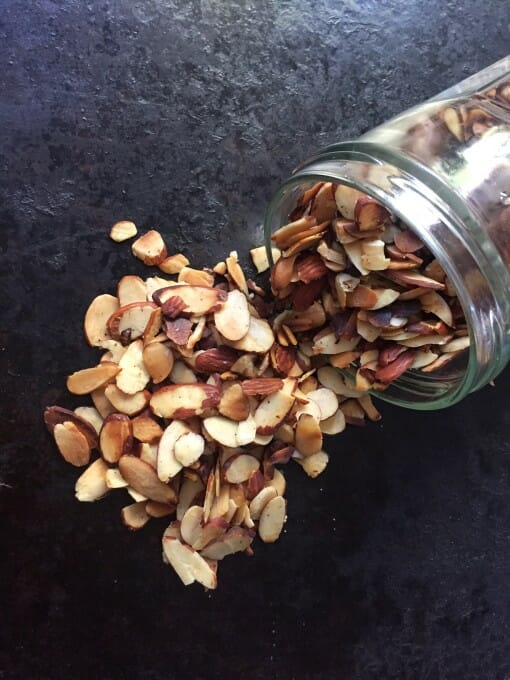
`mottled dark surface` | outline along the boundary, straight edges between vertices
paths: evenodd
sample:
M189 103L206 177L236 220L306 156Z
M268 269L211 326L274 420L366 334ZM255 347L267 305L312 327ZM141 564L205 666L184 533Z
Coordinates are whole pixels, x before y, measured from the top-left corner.
M117 513L128 497L120 492L94 505L77 504L72 495L77 472L60 459L42 425L41 412L46 403L78 404L65 393L65 374L94 362L96 353L83 345L82 316L93 295L112 290L121 274L144 272L125 244L117 247L106 236L110 224L123 217L163 231L171 250L184 250L198 266L210 264L235 246L242 253L260 240L260 222L271 194L297 163L324 144L354 136L506 54L509 42L508 2L502 1L291 0L222 1L218 0L106 0L100 1L3 0L0 11L1 173L0 233L2 310L1 314L0 593L0 678L293 679L510 678L510 415L507 398L508 370L498 383L447 412L423 415L385 406L383 424L346 432L332 444L328 473L313 482L296 469L289 469L289 518L285 534L275 546L256 546L254 558L239 556L221 563L219 590L205 595L201 587L184 588L159 556L163 520L134 535L121 526Z

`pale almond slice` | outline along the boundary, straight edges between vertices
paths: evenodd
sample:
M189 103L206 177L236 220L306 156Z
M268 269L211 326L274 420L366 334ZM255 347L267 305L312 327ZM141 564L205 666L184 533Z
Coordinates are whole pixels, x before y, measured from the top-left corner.
M311 216L305 216L296 220L281 227L271 235L271 240L280 248L285 248L289 245L292 238L297 236L299 238L302 233L311 228L316 226L317 224L315 217Z
M137 228L134 222L126 220L122 220L114 224L111 228L109 234L110 238L114 241L118 243L125 241L133 237L137 234Z
M160 233L155 230L150 230L141 236L133 243L131 248L134 255L148 266L158 265L166 259L167 255L167 248Z
M105 481L106 485L109 489L120 488L124 488L128 487L128 483L124 479L117 468L107 468L105 475Z
M121 518L126 527L131 530L138 530L142 528L146 525L150 518L145 509L146 503L145 501L140 501L124 507L121 510Z
M435 334L429 335L420 335L407 339L399 340L399 344L406 347L413 348L421 347L425 345L445 345L453 338L452 334L444 336L439 335Z
M247 419L238 422L236 433L236 440L238 446L246 446L254 442L256 436L257 426L254 418L250 415Z
M150 405L153 412L158 416L166 418L187 419L197 415L200 415L207 409L216 407L219 403L220 399L220 395L218 387L201 383L193 383L195 384L165 386L156 391L151 398Z
M185 267L190 264L189 260L182 254L174 254L174 255L166 257L163 261L158 264L159 268L165 273L171 275L178 274Z
M203 420L203 426L207 434L215 441L221 444L221 445L233 448L237 446L237 433L238 423L223 416L211 416Z
M254 457L248 454L236 454L228 459L223 468L223 473L226 480L227 481L232 484L239 484L248 481L252 474L260 469L260 462Z
M250 253L253 263L257 270L259 274L264 272L269 269L271 265L270 265L268 257L267 250L265 246L259 246L261 247L254 248L250 250ZM281 251L277 248L274 247L270 249L272 254L273 263L277 262L281 256Z
M147 291L145 283L140 277L133 275L126 275L119 280L117 287L117 298L121 307L134 302L142 302L146 301Z
M158 384L167 378L170 374L174 365L174 357L171 349L166 343L158 342L154 342L144 347L142 356L144 364L154 384Z
M437 359L421 369L422 372L427 374L441 369L451 361L456 358L460 354L457 352L453 352L449 353L440 354Z
M61 454L66 461L77 467L87 465L90 459L91 449L86 437L72 421L66 421L65 422L56 424L53 429L53 435L58 448Z
M266 486L252 499L249 505L250 514L252 521L259 521L261 514L268 502L277 496L277 490L272 486Z
M296 427L295 446L301 455L306 457L314 454L321 450L323 438L321 429L319 424L312 414L304 414L299 417Z
M284 443L289 444L293 444L295 437L294 430L290 423L283 423L278 429L275 433L274 437Z
M174 520L169 524L163 533L162 540L167 539L176 539L181 541L181 535L180 528L181 522L178 520ZM163 561L166 562L166 558L163 552Z
M381 329L375 327L367 321L362 319L359 314L356 321L356 329L358 334L365 340L369 342L375 341L381 334Z
M206 286L202 286L183 284L177 284L154 291L153 298L158 305L162 306L173 297L178 297L183 301L184 307L184 312L191 315L202 316L219 308L223 302L227 299L227 293L223 290Z
M143 351L144 349L142 340L136 340L128 346L126 353L122 357L119 363L120 371L116 376L116 383L118 388L126 394L133 395L144 390L150 379L150 375L145 366L143 359ZM115 406L115 404L105 392L106 395Z
M106 475L109 468L103 460L99 458L89 465L76 482L75 487L75 495L78 500L84 502L93 502L103 497L109 490L106 480Z
M365 394L358 399L359 403L363 410L371 421L376 422L380 420L382 416L373 403L371 396L369 394Z
M157 461L158 443L152 443L142 442L139 451L140 459L146 462L150 465L155 469L157 469Z
M429 291L420 297L420 300L423 310L432 314L441 319L444 323L450 327L454 326L452 311L445 299L440 294L435 291Z
M175 504L165 504L150 500L147 500L145 506L146 512L150 517L157 518L165 517L174 513L176 508Z
M355 209L358 199L367 196L358 190L343 184L339 184L335 191L335 199L338 210L344 217L350 220L353 220L355 215Z
M203 507L195 505L188 508L181 521L180 531L181 531L182 540L192 546L195 541L199 538L201 531L204 514Z
M249 353L252 352L259 354L264 354L270 350L274 342L274 335L270 325L266 320L250 316L249 323L249 327L247 333L240 339L236 341L228 341L225 343L237 350Z
M409 368L416 369L420 369L430 364L437 359L439 355L429 350L419 351L415 354L413 362Z
M163 550L166 558L184 584L189 585L195 581L199 581L206 589L215 589L217 585L216 569L194 549L175 538L163 536Z
M229 528L229 524L223 517L215 517L210 520L201 527L198 535L192 543L192 547L196 550L201 550L211 542L223 535ZM228 492L227 494L227 500L228 498Z
M254 531L239 527L233 527L224 534L209 543L201 552L202 557L216 560L220 560L229 555L246 550L252 542L254 537Z
M107 326L111 337L116 340L126 339L132 341L143 336L148 323L156 306L153 302L147 301L141 302L134 302L118 308L109 318L107 322Z
M113 464L117 462L122 455L129 452L133 446L132 429L130 418L126 415L117 413L113 413L106 417L100 433L99 442L100 451L104 459L107 463Z
M368 240L368 239L361 242L361 264L367 269L371 271L379 271L387 269L391 261L385 256L385 242L379 239Z
M201 480L185 478L181 486L179 493L179 498L176 510L176 518L181 521L187 509L194 504L198 504L198 500L203 494L204 490L204 486Z
M276 496L267 503L261 512L258 529L259 536L264 543L272 543L276 541L280 535L286 520L286 500L281 496Z
M143 342L144 346L149 344L153 342L156 338L161 337L161 332L163 317L163 309L159 307L154 309L150 315L143 333ZM166 333L165 338L166 340Z
M74 409L74 413L80 418L85 421L94 428L96 434L99 434L103 423L103 418L95 407L85 406L81 406Z
M296 420L298 420L304 415L310 415L319 423L321 419L321 412L318 404L312 401L308 401L310 402L306 403L294 413Z
M209 521L223 517L228 512L230 497L230 484L224 484L220 486L219 493L216 493L210 512ZM200 549L194 545L195 549ZM228 526L224 528L228 530ZM201 546L205 545L205 543Z
M257 428L257 435L272 435L284 419L292 407L295 400L292 394L296 384L294 380L288 378L284 380L284 386L281 390L266 397L259 405L254 413L254 417ZM291 385L288 381L292 381Z
M55 425L71 421L86 439L91 449L97 448L98 442L97 431L87 420L74 411L56 405L45 408L44 415L44 422L49 432L53 434Z
M323 335L315 336L313 344L313 354L338 354L353 350L359 342L360 338L357 334L352 338L347 339L343 338L337 339L333 332L327 332Z
M153 294L157 292L162 289L167 288L178 285L177 282L163 278L159 276L145 278L145 282L147 291L147 301L153 302Z
M365 413L358 399L350 398L340 404L340 409L343 411L347 424L358 426L363 426L365 423Z
M184 362L180 361L175 361L175 362L169 376L171 381L176 384L192 384L197 383L197 378L193 370L188 367Z
M81 395L90 393L103 385L109 381L119 373L120 369L116 364L106 362L94 367L78 371L70 375L67 380L67 388L71 393Z
M188 467L197 461L204 452L205 443L203 438L201 435L194 432L187 432L180 436L175 443L174 452L175 459L184 467Z
M227 299L219 310L214 313L214 322L218 331L229 341L234 341L239 340L247 334L250 327L250 314L246 297L240 290L233 290L228 293Z
M371 307L368 307L369 310L377 310L389 305L399 298L400 294L399 292L389 288L372 288L372 292L375 293L377 299Z
M177 475L183 467L175 456L175 445L178 439L191 431L189 427L185 422L178 420L173 420L165 429L158 445L157 468L157 473L158 477L162 482L166 482Z
M335 413L328 418L320 421L320 428L323 434L330 435L335 435L340 433L344 431L346 424L345 417L340 408Z
M417 271L407 270L386 270L384 276L400 284L407 286L418 287L430 289L445 290L445 284L423 275Z
M135 456L127 455L122 455L118 462L119 469L123 477L134 490L152 500L168 504L174 503L178 500L174 489L160 481L153 467Z
M329 457L327 453L323 451L320 451L310 456L302 459L293 458L303 469L309 477L314 478L318 477L325 469L329 461Z
M107 325L108 319L115 313L119 306L118 299L114 296L107 294L103 294L96 297L91 303L86 312L84 320L84 330L86 339L90 346L95 346L102 347L107 340L111 338Z
M470 340L469 336L461 336L451 340L442 347L442 353L456 353L464 350L469 348L470 344Z
M230 278L235 284L244 294L248 295L248 291L246 279L242 270L238 262L238 256L236 251L232 251L225 261L227 268L227 272Z
M371 271L363 264L362 255L362 241L355 241L351 243L344 243L343 246L345 250L350 261L362 275L368 275Z
M133 436L141 442L149 443L158 442L163 433L163 430L157 421L150 415L145 412L133 418L132 423Z
M107 350L102 356L101 361L106 360L118 364L121 358L127 349L127 347L122 345L119 341L111 339L107 339L102 343L102 347Z
M128 485L126 488L126 490L131 498L137 503L140 502L145 502L148 500L147 496L137 491Z
M256 434L256 436L253 442L255 444L263 446L266 446L273 440L274 436L273 434L265 435Z
M273 473L273 477L265 482L264 487L273 487L276 491L278 495L282 496L285 494L286 486L286 480L284 475L282 471L276 468L275 468Z
M338 410L338 400L334 391L326 387L322 387L318 389L308 392L307 397L310 401L315 402L319 408L321 416L320 415L320 420L324 420L332 416Z
M94 406L97 410L103 419L115 411L114 407L105 396L105 389L106 385L94 389L90 394Z
M129 416L133 416L139 413L148 406L151 394L148 390L144 390L131 394L127 394L119 389L116 384L108 384L105 389L105 395L114 407L116 412L125 414Z

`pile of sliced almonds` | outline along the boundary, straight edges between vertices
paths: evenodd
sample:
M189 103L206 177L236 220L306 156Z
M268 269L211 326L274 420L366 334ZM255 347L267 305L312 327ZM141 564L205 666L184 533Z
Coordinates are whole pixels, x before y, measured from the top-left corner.
M152 518L175 517L163 534L163 556L186 585L196 581L208 588L216 588L218 560L237 552L251 553L256 534L265 544L278 540L286 520L285 478L279 467L295 460L311 478L323 472L329 460L323 448L323 436L340 433L347 423L358 425L381 418L369 395L346 383L332 362L321 361L324 354L340 355L344 364L346 351L355 353L356 342L336 338L333 329L312 341L298 342L297 336L326 325L326 306L314 295L314 299L282 313L255 282L246 278L234 251L211 270L193 270L184 254L169 255L160 233L151 230L132 243L133 255L175 278L124 276L118 283L116 295L102 294L93 299L85 315L84 327L87 343L102 350L98 365L77 371L67 378L68 391L77 395L90 395L93 404L70 410L55 405L45 409L44 420L65 460L76 466L88 466L76 483L76 499L94 502L114 489L125 489L133 501L122 509L122 520L129 529L140 529ZM290 267L290 279L284 287L278 285L281 267L273 272L273 284L279 295L292 286L294 300L299 299L300 283L294 283L295 272L315 290L317 286L311 263L287 251L279 261ZM133 222L120 222L111 229L111 238L119 243L137 234ZM259 272L269 267L264 248L256 248L250 253ZM342 246L320 246L328 263L342 257ZM311 227L313 242L327 243L326 227ZM303 239L297 238L298 247L287 246L298 254ZM91 462L94 450L100 454Z
M281 343L289 328L293 335L292 344L317 367L317 355L326 365L338 368L355 367L355 386L357 390L383 390L410 368L432 374L464 352L469 346L469 335L463 312L453 287L439 263L416 235L375 200L348 186L322 182L303 193L288 223L273 234L272 239L282 254L271 271L271 286L281 311L272 324Z

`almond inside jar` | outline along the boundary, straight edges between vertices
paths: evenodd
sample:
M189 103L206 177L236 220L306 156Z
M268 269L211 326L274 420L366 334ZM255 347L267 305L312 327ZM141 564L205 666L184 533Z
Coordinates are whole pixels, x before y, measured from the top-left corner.
M328 365L348 371L358 391L374 390L382 392L396 381L417 375L423 384L430 376L436 382L447 369L449 377L466 369L470 341L466 320L455 290L437 259L414 232L376 200L349 186L327 182L318 182L301 193L289 216L289 222L274 232L270 239L282 254L271 270L271 286L280 314L276 317L275 326L290 326L302 353L311 358L313 366Z

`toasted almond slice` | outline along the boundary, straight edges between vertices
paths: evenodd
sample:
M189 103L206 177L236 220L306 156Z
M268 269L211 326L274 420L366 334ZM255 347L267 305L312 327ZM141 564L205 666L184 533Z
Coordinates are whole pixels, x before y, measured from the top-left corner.
M111 315L115 313L119 306L118 299L114 296L107 294L103 294L96 297L91 303L86 312L84 320L84 330L87 341L91 346L95 346L102 347L107 340L111 338L107 326L107 322Z
M181 521L180 529L183 541L192 546L195 541L199 538L201 531L201 525L203 521L204 511L202 507L196 505L188 508Z
M418 350L415 355L414 360L410 368L415 369L420 369L430 364L438 358L438 354L435 353L429 350L422 351Z
M185 586L192 583L196 580L208 589L215 589L217 586L217 581L215 567L189 546L184 544L177 539L166 536L163 539L163 546L164 554L169 562Z
M227 341L226 344L238 350L249 353L252 352L259 354L264 354L269 351L274 342L274 335L270 325L266 320L250 316L249 323L249 327L247 333L240 339L236 341Z
M180 528L181 522L178 520L173 520L168 526L163 533L162 539L176 539L180 541L182 537L181 536ZM166 562L166 557L163 552L163 561Z
M314 354L338 354L353 350L360 340L359 336L357 335L349 339L345 339L341 338L338 340L333 332L327 332L326 334L319 337L315 335L313 349Z
M109 318L107 322L108 331L111 337L116 340L121 340L126 337L130 341L135 340L143 335L153 311L157 307L153 302L146 301L142 302L134 302L118 308Z
M88 441L85 436L72 421L64 421L66 422L56 424L53 429L53 435L58 448L61 454L66 461L77 467L87 465L90 459L91 449Z
M131 248L134 255L148 266L158 265L166 259L167 255L167 248L160 233L155 230L150 230L141 236L133 243Z
M360 231L371 231L385 225L390 219L390 214L380 203L373 198L368 196L361 196L356 202L354 213L354 218L356 223L359 227Z
M163 430L157 421L146 412L139 415L132 420L132 428L134 437L141 442L150 443L158 442L163 433Z
M280 535L286 520L286 500L281 496L276 496L267 503L261 512L258 530L259 535L262 541L266 543L272 543L276 541Z
M178 284L167 287L158 290L153 293L153 299L162 307L170 298L177 297L183 301L185 313L198 316L202 316L217 309L227 298L227 293L223 290L206 286L191 285L185 284Z
M362 245L361 241L355 241L351 243L344 243L343 245L348 257L351 262L362 275L367 275L371 272L364 266L362 259Z
M429 291L420 297L420 301L422 305L423 310L435 315L451 328L454 325L452 311L445 299L440 294L435 291Z
M116 223L111 227L109 235L112 240L118 243L125 241L133 237L137 234L137 228L134 222L125 220Z
M449 353L440 354L437 359L421 369L422 372L427 374L441 369L459 355L459 352L453 352Z
M159 268L165 273L170 275L177 274L185 267L190 263L188 259L182 254L174 254L176 255L169 256L159 263Z
M107 339L102 343L102 347L107 350L102 356L101 361L105 360L109 362L118 363L128 347L126 347L116 340L111 339Z
M405 339L398 340L399 344L406 347L413 348L421 347L427 345L445 345L453 338L453 334L447 335L445 336L437 334L431 334L429 335L419 335Z
M276 491L278 495L283 496L285 492L286 488L286 481L283 473L279 469L275 468L274 469L273 477L265 482L265 487L273 487Z
M338 210L344 217L350 220L353 220L355 216L355 208L359 198L367 196L358 190L343 184L339 184L336 189L335 194L335 199Z
M160 334L162 326L163 316L163 309L158 307L157 309L154 309L150 315L143 333L143 341L144 345L148 345L154 341Z
M314 478L318 477L325 469L329 461L329 457L327 453L323 451L320 451L310 456L302 459L293 458L303 469L309 477Z
M228 522L223 517L215 517L207 522L200 530L199 534L192 544L192 547L197 550L201 550L212 541L215 540L224 534L229 528ZM227 490L227 502L228 500L228 488Z
M192 384L197 383L197 378L193 370L188 367L184 362L180 361L175 361L171 372L169 377L172 382L179 385L184 384Z
M391 304L400 297L400 293L399 292L389 288L373 288L371 292L375 293L377 299L372 306L367 309L374 310L378 310Z
M430 289L445 290L445 284L423 275L417 271L407 270L400 271L398 270L386 270L384 276L400 284L414 287L418 287Z
M358 399L350 398L340 404L340 409L343 411L345 418L347 424L358 426L365 426L365 413L360 404Z
M124 488L128 487L128 483L124 479L120 473L117 467L113 468L107 468L105 475L105 481L106 485L109 489L120 488Z
M121 278L117 287L117 298L121 307L134 302L146 302L147 291L145 283L140 277L133 275L128 275Z
M160 481L153 467L135 456L123 455L118 462L119 470L130 486L135 490L152 500L168 504L177 502L177 497L173 488Z
M237 431L238 423L223 416L212 416L204 419L203 426L208 434L211 438L224 446L235 448L237 445Z
M304 231L312 227L316 226L317 223L315 217L310 216L306 216L281 227L271 236L271 240L280 248L287 247L289 238L300 234Z
M117 412L125 414L129 416L133 416L139 413L148 406L151 394L148 390L144 390L131 394L127 394L119 389L116 384L108 384L105 389L105 395L112 404Z
M92 427L96 433L98 435L102 426L103 418L100 414L95 407L85 406L81 406L74 409L74 412L80 419L84 421ZM94 439L97 447L97 436ZM91 442L91 448L95 448L94 447Z
M221 415L231 420L239 422L247 419L250 413L250 405L247 396L244 394L243 389L239 383L233 383L227 387L223 391L218 409Z
M109 401L105 395L105 386L101 386L90 393L94 406L100 414L102 418L106 418L110 414L115 412L113 405Z
M463 336L452 339L442 347L442 353L457 353L464 350L469 348L470 344L470 340L469 336Z
M287 258L304 251L311 247L314 244L320 241L326 233L325 229L311 234L306 236L292 245L282 253L282 257ZM321 225L322 226L326 226L325 224Z
M253 263L257 270L259 274L264 272L270 268L270 265L267 253L267 250L265 246L259 246L261 247L254 248L250 250L250 253ZM272 255L273 263L277 262L281 256L281 251L277 248L272 247L271 250Z
M74 412L59 406L54 405L45 409L44 414L44 421L49 432L53 433L55 425L67 422L72 422L86 439L91 449L97 448L98 442L97 431L88 420L78 413L78 408Z
M239 527L233 527L224 534L208 544L201 552L202 557L206 557L209 559L220 560L229 555L246 550L253 541L254 534L252 530L246 529Z
M183 467L175 456L175 445L178 439L191 431L189 427L185 422L178 420L173 420L165 429L158 445L157 468L157 473L158 477L162 482L166 482L177 475Z
M144 494L140 493L128 485L126 488L126 490L132 499L137 503L141 502L145 502L149 499Z
M365 267L371 271L378 271L387 269L391 261L385 256L385 242L379 239L375 239L373 240L364 240L361 244L361 261L364 267Z
M256 435L257 426L254 418L250 415L247 419L238 422L236 434L236 440L238 446L247 446L255 441Z
M232 484L238 484L248 481L253 473L259 470L260 462L254 457L248 454L235 454L229 458L223 467L223 473L226 480L227 481Z
M71 393L81 395L90 393L110 380L118 374L121 369L115 364L106 362L94 367L78 371L70 375L67 380L67 388Z
M334 391L326 387L322 387L307 393L307 398L318 405L321 415L320 419L323 420L333 415L338 410L338 400Z
M145 509L146 501L140 501L124 507L121 510L121 518L126 527L131 530L138 530L142 528L146 525L150 518Z
M109 490L106 481L106 474L109 468L103 460L99 458L89 465L76 482L75 487L75 495L78 500L84 502L93 502L103 497Z
M215 496L211 509L209 521L221 518L226 514L229 508L230 494L230 485L226 484L220 485L219 492ZM201 547L203 547L210 541L205 541ZM197 549L201 549L194 545L192 545ZM228 529L227 525L224 530Z
M254 418L257 426L257 435L272 435L284 419L292 407L295 400L293 395L288 393L284 386L283 389L266 397L258 406L254 414Z
M362 408L368 417L371 421L376 422L380 420L382 416L381 415L374 405L371 397L368 393L359 398L359 403Z
M297 254L292 257L280 258L271 269L270 280L273 291L277 292L286 288L291 282L295 273L295 263L297 256Z
M332 366L336 368L346 368L352 364L359 356L359 351L352 350L354 351L343 352L336 355L330 356L329 360ZM363 333L358 328L358 333L363 337L364 337Z
M205 443L203 437L199 434L193 432L189 432L184 434L176 441L174 449L174 455L177 461L181 463L184 467L188 467L198 460L204 451Z
M131 450L133 443L131 422L127 415L117 413L113 413L106 417L100 433L99 442L100 451L105 461L112 464L116 463L123 454L127 453Z
M145 509L147 513L150 517L157 518L165 517L174 513L176 508L175 504L165 504L150 500L148 500L145 505Z
M246 296L239 290L233 290L228 293L228 296L221 309L214 313L214 321L217 329L227 340L234 341L239 340L247 334L250 327L250 315Z
M318 424L321 419L321 412L318 404L312 401L309 401L296 411L295 412L295 417L298 421L304 414L312 416Z
M360 283L353 292L346 294L346 306L361 309L370 309L377 305L378 301L377 293L371 288Z
M346 426L345 417L340 408L335 413L328 418L323 420L319 424L321 430L323 434L331 435L335 435L340 433L344 430Z
M200 479L193 479L185 478L181 486L179 493L179 498L176 511L176 518L181 521L187 509L194 504L199 504L199 500L202 496L203 498L204 486Z
M266 486L252 499L249 505L250 514L252 521L259 521L261 514L265 507L271 500L277 496L277 490L272 486Z
M131 342L119 363L120 371L116 376L116 383L118 388L126 394L133 395L144 390L150 379L150 375L145 366L143 359L143 343L141 339ZM113 402L105 391L106 396Z
M200 285L212 287L214 284L214 274L204 270L199 270L186 266L179 271L178 282L181 283L185 282L191 285Z
M303 414L298 420L296 427L296 431L295 444L297 449L302 456L309 456L321 450L322 446L322 432L319 424L312 414Z
M360 396L358 391L355 390L353 385L348 385L342 376L342 375L337 369L330 366L324 366L319 368L317 374L320 384L336 393L335 394L347 397L356 397Z
M139 448L139 453L140 459L146 462L151 465L155 469L157 469L157 457L158 443L152 443L142 442Z
M166 386L161 388L154 393L151 399L150 404L152 411L158 416L166 418L187 419L197 415L201 415L206 409L215 407L219 404L220 398L218 387L201 383L193 383L195 384L176 385Z
M228 274L230 278L235 284L244 294L248 295L248 289L246 279L242 270L238 262L237 252L233 251L225 260Z

